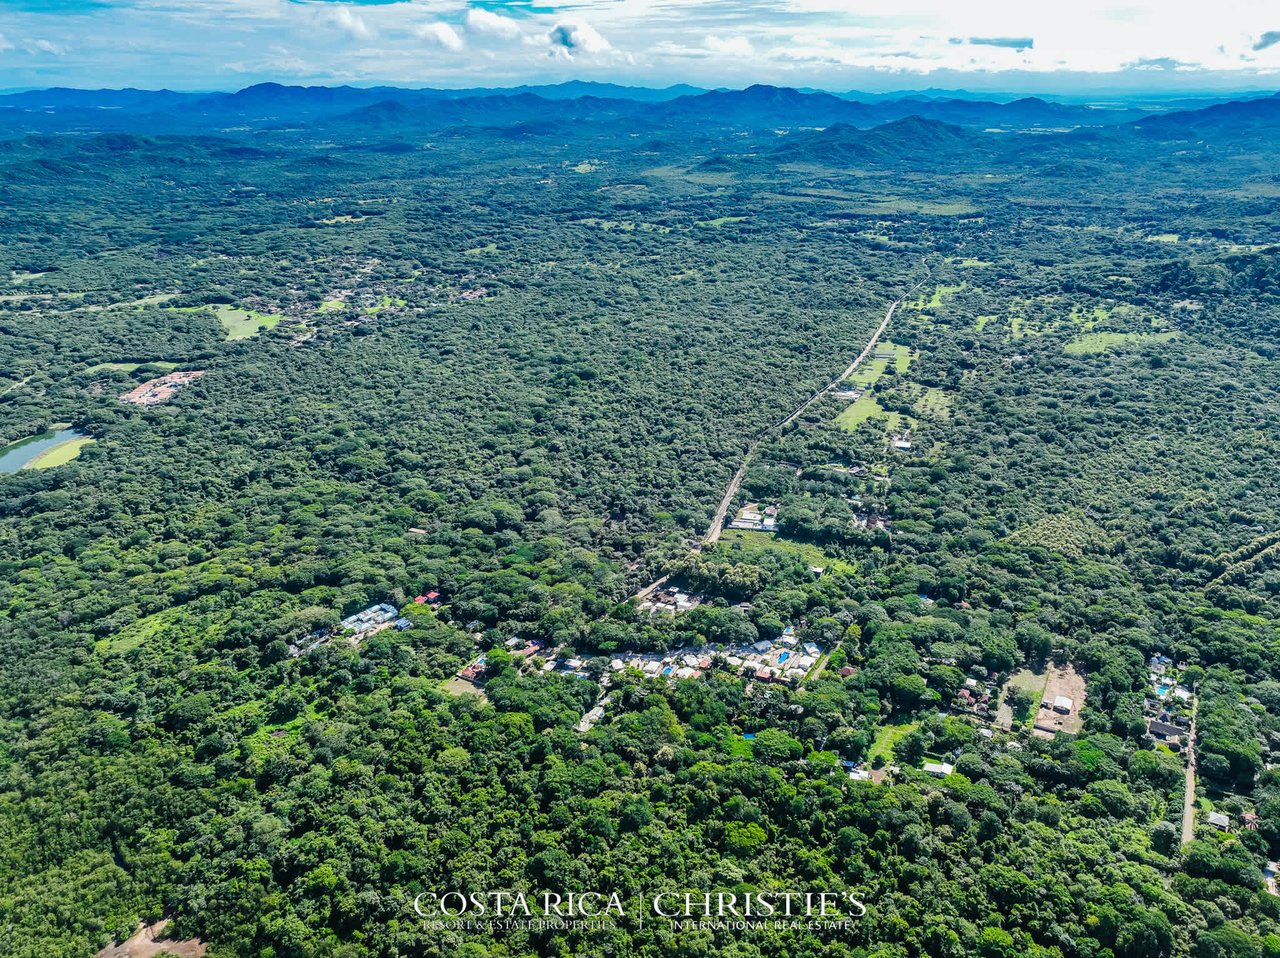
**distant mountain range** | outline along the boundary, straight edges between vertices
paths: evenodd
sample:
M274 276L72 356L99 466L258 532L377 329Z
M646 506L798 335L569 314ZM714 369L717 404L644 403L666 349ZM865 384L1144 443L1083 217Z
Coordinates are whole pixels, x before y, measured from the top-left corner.
M221 131L313 130L319 135L406 140L464 128L502 130L506 136L555 136L568 130L598 129L602 135L677 136L684 142L723 143L726 134L792 132L790 140L763 152L776 162L792 162L804 153L814 162L852 162L893 155L905 142L908 153L982 147L981 133L1108 131L1159 139L1191 139L1273 130L1280 121L1280 96L1262 96L1161 113L1127 107L1109 108L1050 101L1035 96L1002 101L915 93L894 98L857 99L820 92L756 84L741 90L705 90L681 85L658 90L577 81L553 86L460 90L292 86L264 82L232 93L53 89L0 95L0 135L48 132L215 133Z

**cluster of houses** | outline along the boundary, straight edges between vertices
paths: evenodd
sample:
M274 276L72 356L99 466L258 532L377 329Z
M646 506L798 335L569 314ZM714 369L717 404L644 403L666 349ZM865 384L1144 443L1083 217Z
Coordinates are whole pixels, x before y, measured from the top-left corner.
M119 401L142 406L155 406L168 400L179 390L204 375L204 370L189 370L191 371L172 372L158 378L146 382L118 396Z
M361 636L404 622L403 628L407 628L411 623L406 619L401 620L398 609L389 603L382 603L363 610L342 620L339 627L344 631L350 631L356 636Z
M763 639L751 645L733 646L717 652L686 647L664 652L617 653L609 663L609 673L620 673L628 669L638 670L648 677L672 680L701 678L712 666L714 661L751 680L784 683L796 683L815 666L824 650L815 643L799 643L793 627L789 627L776 639ZM543 670L585 676L585 661L577 657L564 660L550 660L543 665ZM606 673L601 684L608 686L611 680Z
M505 648L515 661L529 661L546 647L541 640L523 638L517 636L506 640ZM458 678L471 682L477 682L486 672L488 664L488 654L482 654L471 661L457 673ZM552 659L543 665L544 671L549 671L561 664Z
M762 509L758 503L748 503L741 508L733 519L729 523L727 528L754 531L775 532L777 528L778 504L772 504Z
M966 677L964 686L957 691L953 704L954 710L970 712L983 717L989 717L991 706L996 693L995 687L987 682L979 682L975 677Z
M290 655L296 657L307 654L329 641L336 636L347 635L353 642L391 627L402 631L411 627L413 623L409 618L401 616L398 609L389 603L379 603L343 619L337 627L318 629L288 647Z
M1180 750L1189 733L1192 692L1179 683L1178 674L1186 663L1174 663L1170 657L1162 654L1150 656L1148 663L1150 687L1144 702L1144 715L1147 721L1147 733L1154 740L1167 746L1174 751Z
M643 611L653 612L664 612L672 614L679 612L686 612L707 601L708 597L698 593L688 592L674 588L664 588L655 591L645 599L638 603L638 608Z

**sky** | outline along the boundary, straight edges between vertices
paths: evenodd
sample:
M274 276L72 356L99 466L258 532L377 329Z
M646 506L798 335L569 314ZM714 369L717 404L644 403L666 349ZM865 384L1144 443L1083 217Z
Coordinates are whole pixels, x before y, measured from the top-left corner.
M582 79L651 86L679 83L737 88L756 82L840 91L941 88L1027 92L1252 90L1280 88L1280 6L1258 0L665 0L184 0L0 0L0 89L58 86L230 90L261 82L458 87L512 85Z

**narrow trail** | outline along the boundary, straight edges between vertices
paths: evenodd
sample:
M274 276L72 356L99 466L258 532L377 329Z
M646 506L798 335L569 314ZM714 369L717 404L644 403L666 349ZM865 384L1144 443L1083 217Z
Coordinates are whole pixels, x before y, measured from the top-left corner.
M1194 839L1195 823L1196 759L1195 747L1196 741L1196 727L1198 708L1198 695L1193 700L1191 725L1187 745L1187 754L1186 781L1182 825L1181 844L1185 846Z
M785 417L765 429L750 443L739 466L726 487L710 525L698 544L691 550L693 554L699 553L704 546L717 542L723 530L728 511L740 487L750 463L766 439L792 423L809 408L849 378L869 358L891 322L896 309L929 280L933 272L925 262L926 276L890 304L881 323L874 332L859 355L836 377L812 394ZM633 598L645 599L665 583L670 576L664 576L640 590Z

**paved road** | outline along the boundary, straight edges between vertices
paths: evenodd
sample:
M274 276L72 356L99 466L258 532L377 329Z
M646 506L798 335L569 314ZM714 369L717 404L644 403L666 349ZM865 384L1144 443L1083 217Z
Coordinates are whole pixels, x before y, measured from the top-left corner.
M1186 748L1187 754L1186 781L1183 814L1181 844L1185 845L1194 839L1195 823L1196 759L1195 747L1196 739L1196 724L1198 708L1198 696L1193 699L1192 719Z

